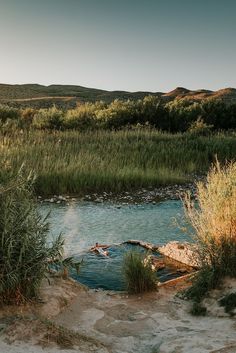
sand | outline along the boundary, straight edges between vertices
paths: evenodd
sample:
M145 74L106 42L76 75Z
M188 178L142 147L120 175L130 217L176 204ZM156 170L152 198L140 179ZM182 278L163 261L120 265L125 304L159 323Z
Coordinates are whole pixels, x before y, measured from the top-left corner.
M67 288L65 281L63 286L67 297L67 302L58 313L58 306L54 305L54 310L48 311L48 316L56 325L60 325L66 329L71 330L81 335L82 340L75 344L74 349L62 349L54 342L49 342L45 349L41 347L39 337L43 332L33 332L31 336L23 339L16 334L10 345L5 342L6 336L3 331L0 337L0 353L37 353L46 352L51 353L68 352L129 353L236 353L236 319L224 315L223 308L217 308L216 301L222 294L219 290L208 299L210 311L206 317L194 317L189 314L190 303L174 296L180 287L160 287L159 292L138 296L130 296L103 291L85 290L80 288L76 290L74 286ZM63 302L63 294L61 289L60 294L60 302ZM53 308L53 295L51 295L51 308ZM41 307L45 316L45 308L46 304ZM24 324L21 332L27 331ZM17 331L18 326L14 326L12 331Z

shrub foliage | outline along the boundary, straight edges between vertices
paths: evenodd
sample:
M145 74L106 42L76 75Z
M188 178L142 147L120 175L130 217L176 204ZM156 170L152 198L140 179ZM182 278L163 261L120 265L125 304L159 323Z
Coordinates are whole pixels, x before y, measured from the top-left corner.
M150 95L138 100L122 100L116 99L109 104L104 102L86 103L79 104L75 109L63 110L55 106L47 109L41 109L37 110L29 109L21 110L5 105L0 105L0 123L4 124L9 120L15 120L20 121L19 126L28 128L30 124L32 128L41 129L58 130L69 129L75 129L81 131L95 128L104 129L120 129L126 126L149 123L152 126L160 130L171 132L184 132L193 130L199 134L221 129L227 130L236 128L236 104L227 104L220 100L210 98L205 100L196 102L186 98L180 99L176 99L170 102L167 102L159 97Z

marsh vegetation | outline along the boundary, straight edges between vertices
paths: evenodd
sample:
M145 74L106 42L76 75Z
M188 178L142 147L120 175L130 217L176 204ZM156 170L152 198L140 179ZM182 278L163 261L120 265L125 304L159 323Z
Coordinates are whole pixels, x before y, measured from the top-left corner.
M193 137L186 134L172 134L160 132L152 129L136 129L136 130L80 132L74 131L55 131L51 132L43 131L15 131L10 134L0 133L0 180L5 181L11 176L16 174L21 165L25 162L25 168L29 170L33 169L37 176L35 186L37 193L42 195L67 193L74 194L82 194L91 192L132 190L143 187L153 187L170 184L180 184L192 179L194 174L205 174L217 155L220 161L234 159L236 152L236 139L234 133L228 134L221 133L208 136L197 136Z

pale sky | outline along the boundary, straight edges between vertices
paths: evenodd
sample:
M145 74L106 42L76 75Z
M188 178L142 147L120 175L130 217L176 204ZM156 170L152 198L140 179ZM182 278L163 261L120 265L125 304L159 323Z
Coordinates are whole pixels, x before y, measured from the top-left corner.
M230 0L80 0L0 0L0 83L72 84L111 90L126 90L169 91L178 86L194 89L204 88L214 90L226 87L236 87L235 67L236 63L236 0Z

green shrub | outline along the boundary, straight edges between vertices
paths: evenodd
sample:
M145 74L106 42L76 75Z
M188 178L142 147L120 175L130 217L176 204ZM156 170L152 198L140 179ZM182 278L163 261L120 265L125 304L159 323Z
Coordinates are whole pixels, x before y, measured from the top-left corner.
M220 278L217 272L213 271L213 269L209 266L205 266L193 277L192 281L192 285L184 292L184 297L186 298L194 301L194 303L200 303L204 296L208 295L207 294L210 290L215 288L219 283Z
M206 136L210 134L212 130L213 126L214 125L208 125L202 120L204 119L198 118L196 121L192 122L188 130L188 132L192 135L199 135Z
M199 303L198 302L194 302L194 303L190 311L190 313L194 316L205 316L207 312L206 308Z
M64 116L63 112L54 106L54 107L47 109L41 109L36 113L34 114L33 119L33 124L32 122L33 127L37 128L38 129L53 129L58 130L62 129Z
M4 123L5 122L9 119L17 120L19 117L20 116L19 111L18 109L7 106L9 105L4 105L0 104L0 122Z
M63 239L60 236L50 243L47 242L48 228L48 224L38 212L37 205L32 194L32 184L33 180L31 176L26 179L20 173L17 177L7 182L4 186L0 186L0 301L3 303L19 303L23 301L36 296L42 280L46 275L49 265L56 261L62 262Z
M87 103L81 106L80 106L76 109L72 109L67 111L65 115L64 123L64 127L68 129L76 129L80 131L82 131L90 129L94 127L95 123L95 119L93 106L92 105Z
M225 312L230 314L233 315L233 311L236 307L236 293L231 293L227 295L220 300L220 306L223 306L225 308Z
M128 293L132 294L136 294L156 290L157 288L157 279L155 274L152 269L150 260L146 256L136 252L130 252L125 255L123 269L125 278L126 286Z

